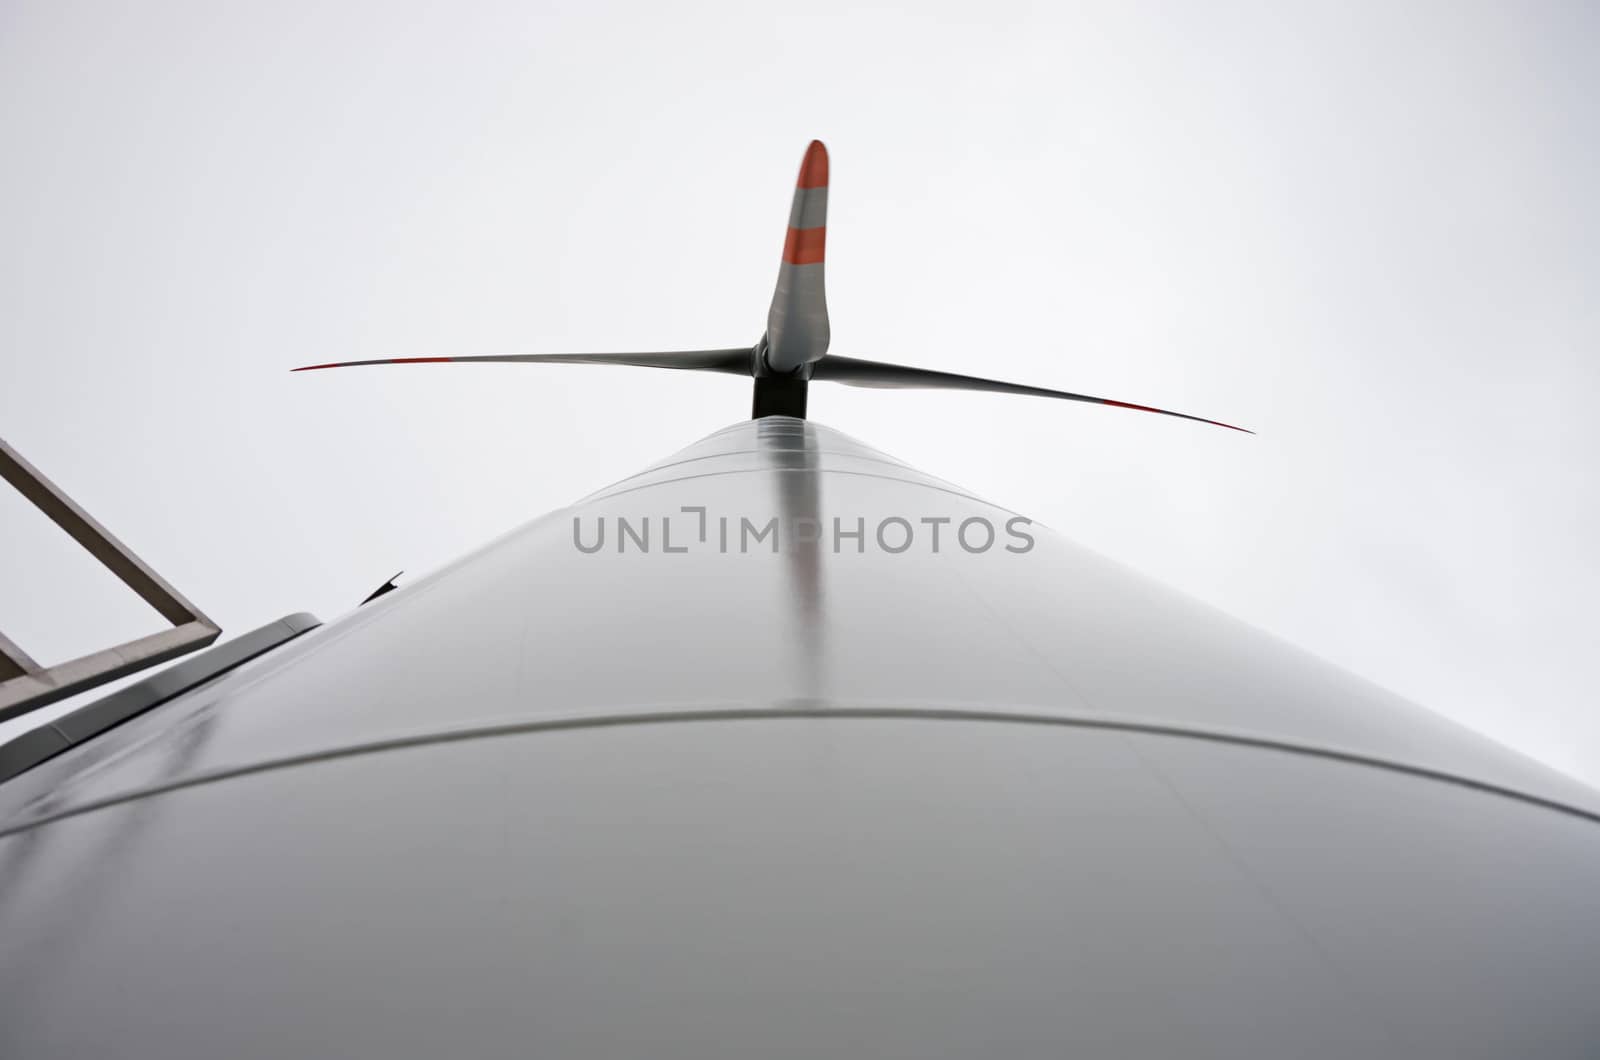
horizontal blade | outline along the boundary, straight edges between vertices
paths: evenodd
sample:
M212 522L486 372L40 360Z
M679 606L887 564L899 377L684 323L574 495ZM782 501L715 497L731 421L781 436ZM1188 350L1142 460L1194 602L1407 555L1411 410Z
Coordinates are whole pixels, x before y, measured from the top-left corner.
M1247 433L1256 432L1217 421L1157 408L1091 396L876 361L829 355L812 366L811 379L837 382L859 387L944 389L987 392L1044 397L1098 404L1155 413L1213 425Z
M754 374L752 347L730 349L686 351L625 353L569 353L551 354L392 358L349 361L310 365L292 369L297 371L375 365L438 363L526 363L601 364L719 372L749 376Z

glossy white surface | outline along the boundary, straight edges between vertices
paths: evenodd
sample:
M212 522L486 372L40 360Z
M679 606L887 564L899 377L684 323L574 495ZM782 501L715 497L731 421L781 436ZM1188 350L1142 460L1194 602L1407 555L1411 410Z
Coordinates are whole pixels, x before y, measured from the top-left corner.
M1449 773L1600 811L1600 799L1587 788L1260 632L1035 527L1032 551L1008 553L1005 523L1016 516L817 424L770 418L735 425L567 509L542 517L440 572L375 602L170 708L172 714L202 714L215 729L188 769L201 773L427 733L601 712L837 705L1019 710L1281 741ZM162 781L160 743L182 738L176 727L149 747L51 788L57 806L104 799ZM740 551L740 519L759 529L776 517L782 526L809 518L822 528L823 542L771 551L770 538ZM950 540L962 521L976 516L996 529L996 545L979 555ZM877 543L875 530L893 517L906 520L915 535L910 549L893 555ZM620 537L618 521L652 526L649 552ZM586 546L603 522L608 534L602 550L586 555L575 546L574 521ZM0 792L0 813L28 817L22 794ZM861 520L864 543L832 539L833 520L849 531ZM926 519L948 519L935 555ZM698 542L699 516L684 507L706 508L707 542ZM720 517L731 520L728 551L720 549ZM672 552L664 551L662 519L672 522ZM904 529L887 529L887 546L899 548Z
M1591 987L1600 979L1600 838L1592 793L1435 716L1038 529L1031 552L831 550L724 552L698 544L687 505L736 518L1009 520L1009 514L815 424L742 423L383 599L0 789L0 1056L240 1056L889 1057L1588 1057L1600 1036ZM685 553L650 550L578 552L571 523L676 516Z

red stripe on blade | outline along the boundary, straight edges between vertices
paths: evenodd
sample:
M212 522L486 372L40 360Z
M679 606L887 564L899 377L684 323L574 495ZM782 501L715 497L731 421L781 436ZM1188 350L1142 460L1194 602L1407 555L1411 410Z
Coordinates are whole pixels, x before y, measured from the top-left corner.
M824 259L825 238L826 228L796 229L792 227L788 229L783 254L783 261L790 264L803 265L822 263Z
M806 151L799 174L797 188L806 188L827 187L829 180L829 159L827 151L821 141L813 140Z
M1135 410L1161 413L1165 411L1157 408L1145 406L1108 399L1102 399L1102 403L1107 405Z

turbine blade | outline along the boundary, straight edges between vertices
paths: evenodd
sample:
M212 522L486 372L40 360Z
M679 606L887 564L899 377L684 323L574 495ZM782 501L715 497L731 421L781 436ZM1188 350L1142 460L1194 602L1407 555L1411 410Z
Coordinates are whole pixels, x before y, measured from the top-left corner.
M402 364L439 363L526 363L601 364L718 372L749 376L753 375L753 350L749 347L713 350L621 353L572 353L393 358L359 360L309 365L291 369L295 372L358 366Z
M1247 429L1205 418L1142 405L1062 391L869 360L829 355L814 365L810 377L813 381L826 380L861 387L894 389L901 388L944 389L987 392L1055 398L1155 413L1213 425L1247 433L1256 433Z
M793 199L779 276L768 316L766 361L776 373L789 374L825 356L830 340L829 320L825 296L824 269L829 163L826 147L815 139L808 147L802 163Z

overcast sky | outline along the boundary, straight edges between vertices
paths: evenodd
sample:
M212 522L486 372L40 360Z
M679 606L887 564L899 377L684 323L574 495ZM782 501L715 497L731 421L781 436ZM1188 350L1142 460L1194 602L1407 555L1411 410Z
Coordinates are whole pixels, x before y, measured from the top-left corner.
M812 388L811 415L1591 782L1600 782L1600 710L1596 709L1600 512L1600 206L1600 8L1586 3L704 5L0 2L0 433L234 635L299 609L334 619L401 567L416 575L748 414L748 383L729 377L577 367L422 367L289 376L291 365L345 358L743 345L761 334L800 153L817 136L833 153L828 278L835 350L1171 407L1257 428L1258 437L1114 410L998 396ZM161 626L8 490L0 490L0 630L49 663Z

